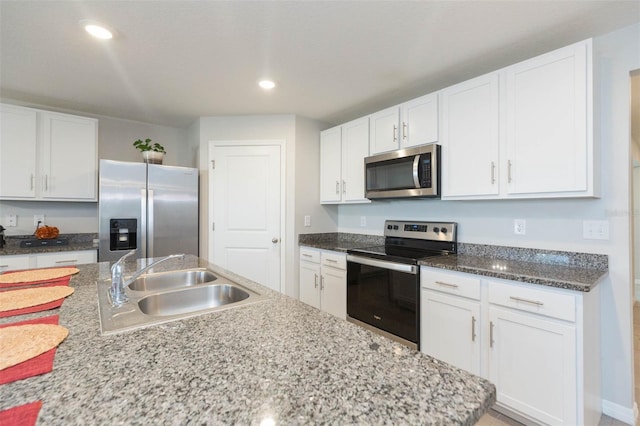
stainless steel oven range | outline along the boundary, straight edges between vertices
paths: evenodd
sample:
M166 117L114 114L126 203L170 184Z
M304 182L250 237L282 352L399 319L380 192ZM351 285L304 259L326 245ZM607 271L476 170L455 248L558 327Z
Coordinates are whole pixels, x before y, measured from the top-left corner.
M457 253L457 224L452 222L427 222L386 220L384 230L385 242L384 246L368 247L349 250L347 257L347 320L384 335L415 349L420 349L420 275L419 260L430 257Z

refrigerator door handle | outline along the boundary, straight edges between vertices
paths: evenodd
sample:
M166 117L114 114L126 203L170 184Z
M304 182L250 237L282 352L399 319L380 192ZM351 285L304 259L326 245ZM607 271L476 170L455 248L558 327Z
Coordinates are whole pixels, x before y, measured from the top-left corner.
M154 226L154 191L148 188L148 220L147 218L148 224L148 233L153 237L148 239L147 244L148 257L150 258L154 257L154 241L155 237Z
M147 258L147 195L145 189L140 189L141 211L141 220L140 229L141 237L139 238L140 242L139 248L141 253L141 258Z

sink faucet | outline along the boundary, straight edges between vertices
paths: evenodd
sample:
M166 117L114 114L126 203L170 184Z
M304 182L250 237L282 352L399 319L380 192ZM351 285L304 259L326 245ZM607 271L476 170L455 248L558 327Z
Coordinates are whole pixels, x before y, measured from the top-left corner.
M137 252L134 249L123 256L115 263L111 266L111 278L112 282L110 290L111 302L114 307L119 307L128 301L124 288L145 272L154 266L169 259L180 257L184 258L184 254L174 254L158 259L158 260L135 272L125 282L124 275L124 260Z

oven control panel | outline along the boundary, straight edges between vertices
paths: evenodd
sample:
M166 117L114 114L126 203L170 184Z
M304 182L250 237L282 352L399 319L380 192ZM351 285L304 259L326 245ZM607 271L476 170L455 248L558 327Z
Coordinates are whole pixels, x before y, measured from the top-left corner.
M413 221L403 221L387 220L385 223L384 236L430 240L441 241L457 241L457 224L453 222L435 222Z

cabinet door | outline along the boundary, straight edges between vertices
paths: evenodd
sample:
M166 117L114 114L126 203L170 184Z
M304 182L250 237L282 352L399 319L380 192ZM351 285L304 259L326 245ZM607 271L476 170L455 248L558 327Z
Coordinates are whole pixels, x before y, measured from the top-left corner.
M321 306L324 311L342 319L346 319L346 271L334 268L322 267L321 292Z
M36 267L35 262L35 257L27 255L10 255L6 256L0 256L0 273L13 270L29 269L30 268Z
M535 58L507 68L506 73L507 99L507 146L508 192L512 194L543 193L585 191L592 186L588 182L592 145L589 114L591 110L590 49L590 42L582 42Z
M564 425L576 425L577 408L576 381L577 360L576 355L576 328L559 321L544 319L535 315L503 309L490 305L489 310L489 335L490 339L489 380L496 385L498 403L530 416L545 424Z
M422 290L421 301L421 331L420 350L424 353L475 374L479 375L481 363L480 354L480 303L455 296L451 296L428 290Z
M369 151L371 155L394 150L399 149L399 131L398 127L399 121L399 107L395 106L370 115L370 144Z
M401 105L401 110L400 147L402 148L437 142L438 140L438 94L434 93L412 100Z
M342 126L342 200L350 202L359 201L370 201L365 198L364 158L368 156L369 150L369 119L366 117L348 123Z
M321 132L321 146L320 173L321 177L320 188L321 203L333 203L340 202L341 196L341 127L337 127Z
M319 309L320 309L320 265L308 262L300 262L300 280L299 285L300 301Z
M47 199L96 200L97 170L97 123L95 119L48 112L41 112L42 144L41 169L42 188L41 197Z
M37 114L35 110L7 105L1 105L0 128L0 198L12 198L27 199L35 197L36 171Z
M44 253L36 255L36 263L38 268L47 267L69 266L82 264L95 263L97 260L97 254L95 250L85 250L81 251L74 251L50 253Z
M500 132L499 73L492 73L445 89L442 94L442 120L441 133L443 165L442 198L451 197L473 198L499 195L498 175Z

